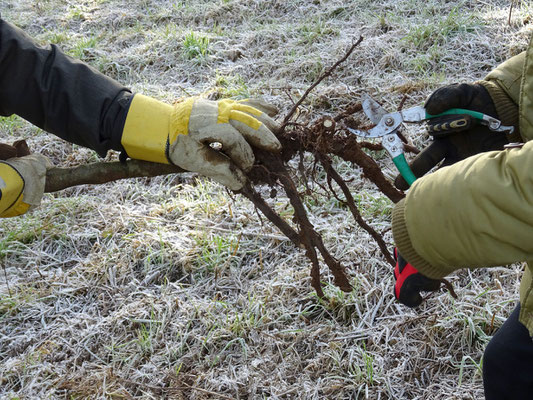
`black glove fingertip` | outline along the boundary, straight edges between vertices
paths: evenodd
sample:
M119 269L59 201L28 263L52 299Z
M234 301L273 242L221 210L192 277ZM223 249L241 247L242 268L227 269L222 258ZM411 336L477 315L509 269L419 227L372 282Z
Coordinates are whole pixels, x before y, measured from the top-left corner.
M398 300L403 304L408 307L413 308L420 306L423 301L423 299L418 291L406 290L402 290L400 293L399 299Z
M410 186L407 183L404 178L400 175L399 175L395 178L394 182L394 186L398 189L404 191L408 190Z
M426 101L424 106L427 112L432 115L437 115L449 109L458 107L458 98L459 84L454 84L442 87L434 91Z

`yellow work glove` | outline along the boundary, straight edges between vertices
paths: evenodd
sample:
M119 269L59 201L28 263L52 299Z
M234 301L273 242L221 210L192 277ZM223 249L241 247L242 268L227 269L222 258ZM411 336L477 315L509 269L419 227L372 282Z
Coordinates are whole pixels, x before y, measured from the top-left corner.
M0 161L0 217L11 217L23 214L31 208L39 205L44 192L46 175L46 171L51 165L50 161L44 156L39 154L34 154L18 158L12 158L6 161Z
M277 129L277 123L267 114L272 114L273 108L258 100L241 101L227 100L213 101L195 97L186 99L172 106L143 95L137 94L133 99L128 112L122 136L121 143L130 158L162 163L172 163L186 170L199 173L215 180L233 190L240 190L246 181L243 171L249 170L254 162L254 155L251 146L273 152L279 151L282 147L272 131ZM222 148L218 151L209 146L213 143L220 143Z

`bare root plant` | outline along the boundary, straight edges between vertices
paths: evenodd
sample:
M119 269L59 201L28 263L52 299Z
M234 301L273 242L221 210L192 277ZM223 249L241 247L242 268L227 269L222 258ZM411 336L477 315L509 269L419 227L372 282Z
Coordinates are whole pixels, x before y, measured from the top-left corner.
M248 174L249 182L239 193L248 198L263 215L272 223L296 246L304 250L311 263L311 282L318 295L323 298L320 265L321 259L328 267L333 275L335 284L343 291L350 291L351 287L343 265L330 253L321 236L310 221L305 205L306 190L300 192L294 177L305 182L310 178L315 180L315 176L306 176L306 169L304 165L304 154L311 154L315 165L322 167L327 177L327 186L314 180L332 196L347 206L358 225L369 233L377 244L384 258L389 264L394 265L393 258L382 235L364 220L348 187L347 183L334 167L331 157L336 157L360 166L365 178L369 180L386 196L394 203L405 197L384 175L375 160L362 149L383 150L379 144L360 142L344 128L346 124L366 128L353 116L362 109L360 102L351 104L334 116L322 116L308 123L296 123L295 118L298 109L312 90L324 79L331 76L336 68L347 59L363 39L359 38L346 52L343 57L322 73L286 115L276 135L282 144L282 153L276 154L256 150L256 163ZM85 165L73 168L52 168L47 172L46 191L52 192L76 185L102 183L132 177L145 177L186 172L178 167L133 160L124 163L116 162L105 162ZM289 223L272 208L256 188L268 184L274 197L277 190L282 189L286 194L294 210L293 223ZM301 157L297 168L290 166L288 161ZM337 185L342 193L342 197L335 189L333 183ZM416 152L414 147L408 146L406 150Z

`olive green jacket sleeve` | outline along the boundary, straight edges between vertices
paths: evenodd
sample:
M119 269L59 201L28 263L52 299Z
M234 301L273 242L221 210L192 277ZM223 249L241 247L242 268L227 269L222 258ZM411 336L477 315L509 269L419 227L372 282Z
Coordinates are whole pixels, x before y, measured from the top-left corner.
M513 57L501 64L486 76L485 80L496 82L517 105L520 99L520 91L525 60L526 53L525 51L514 57Z
M533 259L533 183L531 173L533 169L533 142L529 142L521 149L512 149L481 154L440 170L415 182L406 197L394 208L393 223L393 232L400 253L423 274L431 278L440 278L459 268L473 268L508 264Z
M410 189L406 198L397 204L393 212L393 232L395 241L400 253L421 273L431 278L440 278L460 268L472 268L502 265L533 259L533 141L522 148L479 154L417 180ZM533 77L533 51L531 45L528 51L505 62L485 78L509 99L509 109L513 108L513 103L520 104L519 122L521 135L524 141L533 138L533 107ZM494 99L494 91L489 90Z

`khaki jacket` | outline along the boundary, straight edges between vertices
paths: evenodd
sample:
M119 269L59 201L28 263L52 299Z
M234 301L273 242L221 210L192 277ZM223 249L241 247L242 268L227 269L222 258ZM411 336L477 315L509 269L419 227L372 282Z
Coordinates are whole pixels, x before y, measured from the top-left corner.
M521 138L526 143L523 147L479 154L417 180L410 189L405 199L398 203L393 212L393 234L400 253L423 274L431 278L441 278L460 268L477 268L511 264L517 262L528 261L520 288L521 320L533 337L533 287L532 280L533 258L533 139L533 65L533 43L530 43L528 50L502 64L488 75L484 80L497 87L514 103L519 105L518 121ZM495 99L496 109L499 102Z

